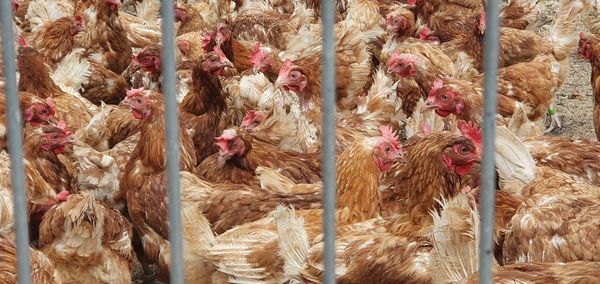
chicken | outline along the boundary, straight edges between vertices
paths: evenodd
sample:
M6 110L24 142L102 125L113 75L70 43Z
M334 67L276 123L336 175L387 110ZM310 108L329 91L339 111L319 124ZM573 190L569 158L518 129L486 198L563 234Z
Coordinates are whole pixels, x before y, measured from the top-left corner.
M336 68L336 90L338 106L340 112L348 111L354 109L357 103L357 98L365 86L371 73L371 57L368 53L366 43L378 34L374 32L364 32L355 31L344 24L336 26L336 65L345 67ZM311 117L320 126L320 103L321 98L320 81L321 66L316 55L320 50L321 46L306 46L318 52L308 51L300 51L301 45L290 42L290 46L295 46L294 50L286 50L285 57L292 57L295 52L300 52L301 56L292 60L286 59L280 70L275 85L288 91L295 91L300 98L302 102L310 107ZM298 36L313 38L314 41L306 39L303 40L313 43L319 42L321 35L308 32Z
M600 141L600 35L582 33L580 33L579 48L579 52L585 59L589 60L592 67L591 79L594 101L593 123L597 139Z
M25 193L27 200L27 213L33 221L41 221L40 217L53 205L57 203L65 200L69 193L65 192L57 194L51 186L44 179L40 173L31 162L26 159L24 161L25 185ZM2 201L9 202L8 207L3 204L0 208L0 233L5 234L13 233L14 225L14 218L12 208L12 183L10 173L10 163L8 155L0 154L0 164L3 170L0 174L2 177L2 182L0 182L0 193Z
M118 17L118 10L121 0L86 0L78 2L73 14L82 16L88 25L88 30L84 33L78 34L75 38L77 45L93 53L91 57L93 61L101 65L118 74L121 74L131 62L132 50L131 45L127 37L126 31Z
M210 32L215 26L218 19L214 16L215 11L213 6L203 2L191 4L180 3L176 2L174 9L175 15L175 20L180 23L179 27L177 29L177 36L179 36L191 32Z
M22 119L23 123L32 127L37 127L43 124L47 124L54 118L55 110L54 101L50 98L43 100L29 93L23 92L19 92L20 103L20 107L23 118ZM7 114L5 113L6 99L6 95L0 92L0 150L7 150L7 121Z
M161 88L161 80L160 45L154 43L144 47L138 52L133 54L132 62L123 73L123 77L125 77L130 85L134 88L138 88L142 87L148 90L159 91Z
M248 41L243 41L232 38L231 32L225 23L219 23L213 33L207 36L203 43L205 51L209 51L214 50L215 46L220 48L226 56L233 64L235 68L230 68L234 70L226 70L226 74L230 75L234 74L238 74L252 67L252 65L250 61L251 53L255 44Z
M85 29L85 23L83 17L78 15L73 17L63 17L53 21L49 21L43 24L40 28L34 35L33 46L51 66L56 66L62 59L65 56L73 50L77 45L74 37Z
M202 46L202 40L205 36L199 32L189 32L191 33L186 33L177 37L176 41L177 48L182 57L178 58L182 62L186 61L191 62L200 62L204 56L205 52Z
M337 181L337 206L336 217L338 224L350 224L373 218L379 215L379 208L381 203L379 189L379 173L387 170L396 160L401 152L401 148L395 135L389 127L381 127L381 136L361 139L356 141L342 153L338 160ZM224 281L227 274L238 279L258 279L269 282L281 280L283 272L280 259L276 256L278 248L276 230L272 216L236 227L218 236L214 247L210 248L211 261L219 264L217 268L223 275L219 274L213 275L213 281ZM320 232L322 224L322 210L304 210L297 213L305 218L309 239ZM357 176L355 172L360 170L363 174ZM355 179L351 182L347 180L351 176ZM254 235L249 238L248 234ZM248 271L249 266L252 270Z
M67 201L51 209L44 218L40 228L40 239L39 244L42 250L54 264L54 273L56 281L62 283L77 282L81 281L93 283L130 283L134 256L131 243L132 229L131 225L120 213L105 206L91 195L85 193L81 194L70 195Z
M462 36L476 28L475 22L472 20L480 10L484 8L480 3L473 2L466 6L456 4L451 2L445 5L440 6L437 12L432 15L426 21L427 27L435 31L431 34L441 42L446 42ZM533 30L538 20L539 13L535 8L537 1L525 0L511 0L508 4L503 6L500 11L500 27L512 28L522 30L526 29Z
M529 31L507 28L500 28L499 49L499 67L504 67L512 65L516 63L530 61L540 54L553 54L556 60L562 64L568 65L568 56L575 46L576 43L572 36L576 29L576 17L587 2L578 0L561 0L559 17L554 22L548 33L543 37ZM479 71L483 71L483 35L485 31L485 13L478 11L479 15L474 20L478 27L470 34L466 34L451 41L442 44L441 48L448 54L453 57L461 51L467 53L475 62ZM561 83L569 72L566 72L566 66L562 66L565 70L561 70Z
M525 146L514 133L510 132L506 127L497 127L496 152L496 162L499 179L499 186L501 190L519 198L523 198L524 202L516 208L516 212L506 226L505 240L502 249L502 260L506 264L529 261L553 261L564 262L582 260L592 260L594 256L593 250L581 249L593 247L595 244L588 238L580 238L581 235L594 234L595 227L591 224L587 226L589 219L598 213L598 187L586 183L584 179L544 166L537 166ZM553 228L563 228L558 230Z
M28 160L35 166L43 177L57 193L64 191L71 191L70 178L67 168L61 162L57 156L61 154L70 147L72 133L66 129L64 122L60 122L55 125L45 126L34 131L25 138L23 146L25 157Z
M90 71L91 73L88 81L80 87L82 87L80 91L82 96L87 99L92 103L99 105L103 102L109 104L118 104L125 96L125 92L127 85L125 79L120 75L95 62L90 62Z
M479 161L481 153L481 131L474 124L463 121L457 124L462 133L446 132L432 132L424 136L415 135L404 143L406 164L395 164L383 179L382 183L390 189L383 192L383 198L384 202L383 215L388 216L401 212L408 213L413 220L430 217L427 214L428 210L436 208L435 199L444 196L448 198L452 197L459 192L461 178L469 173L475 164ZM429 177L445 177L433 180ZM433 188L438 189L439 191L430 190Z
M214 50L204 55L201 61L197 62L192 70L192 89L182 102L180 108L182 112L182 120L185 124L186 128L191 130L193 134L192 138L196 152L196 158L199 163L217 151L213 144L212 139L220 134L227 126L227 112L226 95L222 89L218 76L226 66L234 66L217 46Z
M188 202L192 201L202 208L203 213L212 226L215 233L220 234L236 226L260 219L273 210L279 204L290 204L300 209L313 209L320 208L321 196L321 190L309 184L308 188L296 186L288 179L271 169L260 167L256 171L261 181L261 187L236 184L221 184L207 182L188 172L180 172L182 184L182 198ZM289 183L291 188L279 188L283 183Z
M168 236L167 211L166 164L164 137L165 133L164 120L164 102L161 94L146 91L150 94L142 95L139 91L128 94L123 103L130 107L134 117L142 120L142 127L140 139L131 154L131 158L125 167L124 174L120 181L120 188L126 193L127 207L130 219L134 228L142 239L143 253L143 260L158 264L159 270L159 276L167 276L169 267L168 254ZM192 140L186 133L180 121L180 170L189 172L197 163ZM198 217L194 217L189 220L195 223Z
M450 283L478 283L478 263L479 221L478 211L473 196L465 197L470 194L462 194L448 201L442 201L443 211L435 214L431 237L435 249L431 268L437 277L444 279ZM495 283L562 283L595 281L598 276L596 269L597 263L580 261L562 263L540 262L529 262L498 266L496 260L492 258L492 278Z
M135 4L135 16L127 13L121 12L119 14L119 18L122 23L132 47L133 48L140 48L159 42L161 38L159 19L159 12L160 4L152 0L145 0Z
M528 137L523 139L523 143L533 158L537 166L542 166L551 168L580 178L593 185L600 186L600 165L597 158L600 153L600 144L592 141L586 140L547 136L541 136L537 137Z
M576 282L585 283L592 283L600 281L600 276L598 273L599 262L594 262L574 261L576 262L558 263L549 263L531 262L515 264L505 266L497 267L492 271L492 279L493 283L507 284L512 283L572 283ZM478 273L470 277L463 283L473 284L478 283Z
M298 183L312 183L320 180L320 153L297 153L289 151L283 151L268 143L254 139L247 131L243 130L237 127L224 130L222 134L215 139L215 143L218 148L218 152L208 157L195 169L195 173L208 181L221 183L226 182L234 183L257 184L258 180L254 179L254 172L258 166L264 166L276 169L281 169L283 175Z
M0 233L0 256L3 260L0 264L0 283L5 284L14 283L18 283L17 274L17 257L15 241L7 236ZM55 283L54 274L54 268L53 264L42 252L30 247L29 250L29 255L31 270L31 279L32 283L47 284Z
M61 90L50 77L49 71L43 62L39 53L34 49L30 47L20 47L18 57L18 63L20 75L19 80L19 90L31 93L43 99L51 98L54 102L56 111L56 119L65 121L71 128L75 130L83 128L88 124L92 117L89 108L78 98Z
M538 121L544 118L545 112L551 104L551 100L559 82L559 64L552 55L540 55L530 62L517 64L499 69L498 74L498 113L506 117L512 116L519 102L523 102L525 106L529 108L528 117L531 121ZM428 106L434 109L437 114L443 117L453 113L457 118L478 123L482 122L483 91L484 75L482 74L470 80L442 79L436 79L432 86L427 99ZM404 68L413 74L420 72L417 61L421 60L413 57L399 64L400 68Z
M273 6L269 6L266 2L256 1L245 3L239 10L231 28L233 37L239 40L255 41L269 45L281 50L286 49L288 41L300 28L313 21L312 11L307 9L302 2L294 2L294 12L290 15L281 13L275 10Z
M339 272L336 276L338 281L346 283L362 283L366 281L374 281L378 283L396 283L411 280L419 282L427 282L433 279L432 272L427 270L431 260L432 246L428 238L429 227L433 222L430 211L441 207L435 200L451 198L459 194L460 178L469 168L479 161L479 150L477 146L481 134L476 132L472 125L460 124L459 128L463 134L447 132L434 132L422 138L409 141L411 148L407 149L406 160L406 168L413 168L397 175L396 179L409 179L413 186L395 188L396 192L410 187L405 200L393 200L385 198L383 203L386 208L400 201L407 204L404 208L395 212L400 214L389 218L368 220L339 229L336 241L336 264ZM289 277L304 279L317 283L322 273L322 262L323 245L320 241L304 252L304 256L285 262L300 270L296 274ZM440 164L446 164L441 170L434 164L425 165L424 154L430 164L435 154L441 159ZM423 180L423 174L432 185L417 184ZM282 255L288 247L282 246ZM283 243L287 240L282 236L280 241ZM384 270L388 273L379 273ZM285 219L280 222L285 224ZM459 153L456 149L462 149ZM427 196L424 200L421 196Z

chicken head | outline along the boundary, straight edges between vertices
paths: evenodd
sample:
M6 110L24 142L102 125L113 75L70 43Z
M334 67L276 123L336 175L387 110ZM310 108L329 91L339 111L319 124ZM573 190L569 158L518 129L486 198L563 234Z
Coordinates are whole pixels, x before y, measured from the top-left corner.
M409 26L409 20L404 17L405 16L399 15L394 15L390 12L386 17L386 30L390 33L394 33L394 34L402 32L406 30Z
M290 90L298 92L303 92L308 84L308 80L306 76L302 71L300 67L293 65L290 59L287 59L284 63L281 68L277 79L275 83L275 87L282 87L288 91Z
M219 46L219 47L225 42L231 38L231 31L227 26L225 23L219 23L216 28L215 41L217 46Z
M480 161L480 156L476 147L470 140L464 137L456 141L451 145L445 148L442 155L442 159L448 168L459 176L463 176L470 173L474 165Z
M137 53L132 54L132 63L141 66L145 70L149 72L154 72L152 73L160 72L161 68L160 51L160 47L156 46L149 46L151 47L146 47Z
M104 4L108 6L114 12L118 11L119 8L121 4L121 1L119 0L103 0Z
M393 53L390 58L388 64L388 72L402 77L412 77L414 78L417 74L417 65L418 59L415 55L411 54L401 53L402 54L397 53Z
M151 106L154 102L149 98L144 95L144 91L143 87L138 89L133 89L127 90L127 95L125 99L121 103L122 105L127 106L131 109L133 116L137 119L144 119L149 117L152 113L152 106Z
M42 124L48 124L54 117L56 111L55 106L53 99L50 97L44 101L40 101L32 103L31 106L27 107L24 111L23 116L24 114L24 121L30 123L33 127L37 127Z
M76 15L75 17L74 15L72 26L71 24L70 32L71 36L74 36L81 32L85 30L85 23L84 18L80 15Z
M176 2L174 4L174 13L176 22L185 22L188 17L188 13L187 9L183 6Z
M262 48L260 42L257 42L254 48L249 60L252 65L253 63L253 68L254 72L260 71L261 72L267 72L272 66L274 62L272 52L267 48Z
M486 15L484 10L481 10L477 17L477 27L480 33L480 34L484 34L486 29Z
M397 134L388 126L380 126L380 130L381 136L375 138L376 144L373 151L373 157L376 167L382 172L389 170L396 161L402 152L402 148L399 142Z
M252 130L253 129L262 123L267 117L267 113L264 111L260 111L250 110L246 115L243 120L241 126L241 127L248 131Z
M437 36L433 35L431 30L427 25L423 25L419 34L419 40L437 43L441 42Z
M190 49L190 42L187 40L181 39L177 39L176 42L177 47L180 52L184 55L187 55Z
M20 6L20 0L12 0L12 3L13 13L16 13L17 11Z
M580 36L578 47L579 54L581 54L585 59L589 60L592 56L592 46L588 39L589 38L584 32L580 32L579 38Z
M434 83L429 93L426 104L427 108L434 109L436 113L440 116L445 117L451 114L459 114L463 112L465 107L463 98L459 92L455 90L450 86L444 86L442 79L437 79Z
M239 130L235 128L231 128L223 131L222 135L215 138L215 144L219 149L219 163L221 164L235 156L241 156L245 155L250 148L245 142L240 135Z
M61 121L54 125L49 125L42 128L41 145L42 149L48 151L53 151L57 155L63 153L66 148L71 145L72 141L72 133L68 130L65 122Z
M233 68L234 67L233 63L229 60L218 46L215 46L211 52L205 54L204 58L202 62L202 66L204 71L215 74L219 76L221 75L225 67Z

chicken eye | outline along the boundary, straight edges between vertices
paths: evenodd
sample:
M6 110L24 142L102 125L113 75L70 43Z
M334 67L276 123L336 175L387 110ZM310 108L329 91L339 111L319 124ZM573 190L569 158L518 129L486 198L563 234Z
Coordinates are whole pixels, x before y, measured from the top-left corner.
M208 59L212 62L217 62L219 60L217 56L213 55Z
M297 79L299 76L299 72L297 71L293 71L295 72L290 73L290 77L293 79Z
M41 112L41 114L45 115L48 114L48 110L47 109L43 109Z
M51 137L54 139L58 139L60 137L56 134L55 134Z
M463 154L467 154L469 152L469 148L465 146L461 146L459 149L460 153Z
M390 146L386 146L384 149L385 153L389 153L391 150Z

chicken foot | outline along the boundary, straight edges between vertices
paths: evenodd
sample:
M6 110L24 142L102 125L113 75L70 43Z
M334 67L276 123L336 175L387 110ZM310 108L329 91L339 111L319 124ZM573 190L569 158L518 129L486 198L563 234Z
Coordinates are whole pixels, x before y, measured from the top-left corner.
M550 105L548 109L548 111L546 115L547 119L549 115L550 121L550 125L545 131L546 134L551 132L555 130L556 129L561 129L562 127L562 123L558 114L555 106L555 102L553 101Z

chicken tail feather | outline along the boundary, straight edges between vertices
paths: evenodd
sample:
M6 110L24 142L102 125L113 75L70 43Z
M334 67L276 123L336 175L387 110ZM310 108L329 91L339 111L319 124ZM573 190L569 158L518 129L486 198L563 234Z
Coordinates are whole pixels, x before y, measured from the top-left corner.
M554 45L554 55L557 61L567 60L570 53L575 47L577 43L576 35L577 23L577 16L584 7L589 6L588 0L561 0L559 11L557 14L557 18L547 34L547 39Z
M500 180L500 185L504 186L508 183L514 184L515 182L523 184L526 184L532 181L535 177L535 170L536 166L533 158L524 144L517 136L517 135L504 126L496 126L496 140L495 144L496 148L496 153L495 157L496 167Z
M432 240L434 248L434 263L433 267L440 279L445 279L445 283L462 283L472 274L478 271L479 216L478 208L472 208L471 205L475 199L468 193L466 194L460 194L449 200L443 199L439 202L442 209L438 212L432 212L433 221L432 234Z
M280 254L284 260L284 275L285 283L303 283L301 276L301 271L306 259L307 254L310 247L307 233L304 227L304 219L296 217L294 209L281 205L279 205L272 214L276 221L279 240Z

